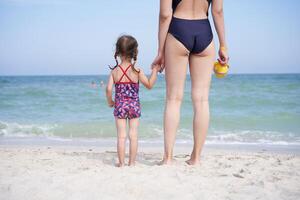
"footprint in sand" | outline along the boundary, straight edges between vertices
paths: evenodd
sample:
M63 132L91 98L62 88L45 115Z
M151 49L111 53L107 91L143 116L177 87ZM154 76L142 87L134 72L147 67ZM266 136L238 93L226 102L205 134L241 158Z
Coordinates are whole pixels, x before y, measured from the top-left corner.
M247 167L251 165L253 165L258 161L253 161L255 162L251 162L245 163L245 167L246 165Z
M233 173L233 176L239 178L245 178L239 174L235 173Z
M118 152L114 151L105 151L105 153L116 154Z
M229 175L225 174L221 174L217 176L221 177L227 177Z
M190 156L187 154L178 154L180 155L176 155L173 157L178 158L186 158Z

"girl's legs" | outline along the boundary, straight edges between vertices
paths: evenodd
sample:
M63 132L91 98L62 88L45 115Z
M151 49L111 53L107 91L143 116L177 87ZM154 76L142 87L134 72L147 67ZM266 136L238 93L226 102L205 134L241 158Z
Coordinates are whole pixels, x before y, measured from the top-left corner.
M163 160L162 160L161 164L170 164L172 160L173 152L173 148L175 140L175 137L179 122L180 116L180 109L183 96L184 86L186 75L188 59L188 51L179 41L175 39L172 35L168 34L166 41L165 52L165 68L166 90L166 99L164 117L164 147L165 151Z
M197 164L199 161L202 148L205 141L206 136L209 124L209 103L208 101L211 77L215 55L214 44L213 41L204 51L199 54L195 55L190 55L189 61L191 78L192 84L192 98L194 111L193 126L194 145L192 153L190 159L186 162L191 165Z
M120 162L116 165L119 167L121 167L125 165L125 154L126 136L126 124L127 120L125 119L120 119L116 117L115 118L116 124L118 137L117 142L117 149L119 161Z
M137 152L138 143L137 140L138 127L139 123L139 118L134 118L129 120L129 136L130 144L129 157L129 161L128 165L131 166L135 165L135 163Z

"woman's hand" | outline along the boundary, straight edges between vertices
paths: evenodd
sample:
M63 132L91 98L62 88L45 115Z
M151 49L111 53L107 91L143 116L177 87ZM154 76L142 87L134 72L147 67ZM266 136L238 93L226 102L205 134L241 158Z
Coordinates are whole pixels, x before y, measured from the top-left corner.
M164 58L163 54L158 54L154 60L152 64L152 70L155 66L156 68L158 64L159 68L160 66L159 72L161 73L164 69Z
M228 53L226 49L227 48L222 48L222 46L219 50L219 56L218 60L221 65L227 65L229 61L229 58Z

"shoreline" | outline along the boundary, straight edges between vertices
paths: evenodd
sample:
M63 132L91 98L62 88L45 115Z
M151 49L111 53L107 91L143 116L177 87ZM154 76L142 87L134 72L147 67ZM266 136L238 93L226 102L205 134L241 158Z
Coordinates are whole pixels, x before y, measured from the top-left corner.
M0 147L18 147L22 146L25 148L29 146L44 147L76 148L88 148L101 149L105 150L105 148L116 148L116 138L103 139L79 138L62 138L30 137L2 137L0 140ZM210 143L207 140L202 150L208 149L211 150L215 149L216 150L244 151L253 152L267 152L285 154L291 154L300 155L300 145L282 144L277 144L239 143ZM139 148L154 149L160 149L161 152L163 152L163 139L159 140L153 140L139 140ZM175 144L174 149L192 149L192 140L183 140L177 139Z

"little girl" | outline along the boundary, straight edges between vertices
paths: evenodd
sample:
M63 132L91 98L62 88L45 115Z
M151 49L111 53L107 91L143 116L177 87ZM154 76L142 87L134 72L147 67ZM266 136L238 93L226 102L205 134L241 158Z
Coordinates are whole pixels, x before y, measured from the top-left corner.
M120 167L124 166L125 161L125 152L127 121L129 125L129 138L130 142L129 159L128 165L131 166L135 164L135 162L137 151L137 135L139 122L139 118L141 115L141 111L139 97L139 81L148 89L152 88L157 78L157 73L159 69L159 66L154 66L149 80L141 69L135 67L138 51L138 43L134 37L127 35L119 37L116 44L116 50L114 56L116 63L115 67L111 68L111 72L109 78L106 90L106 95L108 104L110 107L114 107L114 113L118 136L117 143L117 149L119 162L116 166ZM115 102L112 98L112 93L113 85L115 85ZM120 65L118 62L118 57L121 61Z

